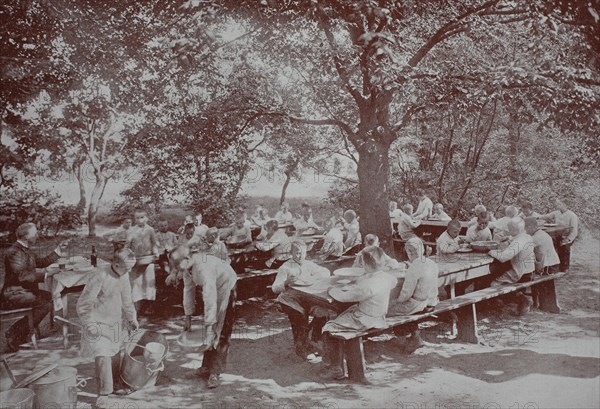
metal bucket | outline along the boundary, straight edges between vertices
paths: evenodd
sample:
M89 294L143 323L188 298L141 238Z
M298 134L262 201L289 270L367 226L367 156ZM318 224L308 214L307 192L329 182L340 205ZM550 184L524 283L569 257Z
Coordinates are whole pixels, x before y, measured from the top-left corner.
M145 330L140 330L131 334L126 344L125 352L121 369L121 379L131 388L135 390L141 389L145 387L150 387L155 385L159 374L164 370L164 366L163 361L168 352L168 344L164 336L157 332ZM145 349L141 347L153 342L162 344L165 350L159 360L154 359L147 360L144 355Z
M57 409L66 407L75 408L77 404L77 386L84 386L85 381L77 382L77 372L76 368L64 366L66 367L57 367L29 385L29 388L35 392L35 396L33 404L34 409Z
M0 409L32 409L34 400L35 394L31 389L25 388L20 388L18 389L8 390L0 393Z

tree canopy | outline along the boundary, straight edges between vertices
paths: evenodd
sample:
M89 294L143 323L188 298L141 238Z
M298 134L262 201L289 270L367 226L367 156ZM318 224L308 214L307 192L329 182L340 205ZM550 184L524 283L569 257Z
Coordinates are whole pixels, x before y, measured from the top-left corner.
M253 165L267 161L282 171L282 201L287 183L303 169L333 169L339 181L330 197L341 199L345 192L360 212L362 233L378 233L385 248L392 248L387 211L389 198L412 200L415 187L426 187L457 216L474 202L515 200L537 182L548 183L543 196L559 190L560 180L571 180L598 168L599 82L600 7L596 1L539 0L519 2L505 0L429 1L265 0L217 1L79 2L61 9L56 3L13 0L2 8L3 18L11 19L2 32L2 59L12 62L2 71L2 124L9 128L15 146L3 146L2 169L18 166L17 156L31 161L42 152L54 152L54 167L90 166L96 182L88 207L90 234L106 184L125 169L134 167L141 178L124 193L136 205L149 205L158 211L168 197L205 212L212 223L223 223L238 208L242 185ZM554 158L553 165L540 172L534 162L548 155ZM492 180L501 187L485 191ZM350 166L355 175L337 172ZM11 184L3 179L2 189Z

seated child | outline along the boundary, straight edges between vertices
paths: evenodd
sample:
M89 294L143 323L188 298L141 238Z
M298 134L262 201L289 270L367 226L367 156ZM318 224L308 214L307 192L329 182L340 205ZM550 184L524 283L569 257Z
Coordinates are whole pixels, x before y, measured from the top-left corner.
M406 271L403 283L394 289L390 297L390 303L387 316L401 315L409 315L431 310L438 304L438 276L439 270L437 264L432 260L424 256L424 245L420 238L413 238L408 240L405 246L410 265ZM418 324L414 323L406 325L399 330L407 331L412 334L407 348L414 350L422 345ZM394 332L399 335L398 331Z
M383 270L388 271L394 270L398 270L402 268L401 263L384 253L383 256L384 265L383 266ZM373 234L367 234L365 237L365 246L372 246L379 247L379 240L377 236ZM364 268L364 262L362 256L362 251L357 254L352 267L359 268Z
M368 246L361 252L366 273L355 282L342 287L333 287L329 292L332 297L341 302L357 302L331 321L327 322L323 328L324 338L324 367L321 373L322 377L328 379L340 379L344 377L343 364L342 343L337 339L332 337L329 333L346 331L367 330L373 328L384 328L386 324L385 318L388 308L391 290L397 285L397 278L382 270L384 265L384 252L380 247Z
M294 241L291 245L291 251L292 259L284 263L279 269L272 287L273 292L279 295L277 299L280 304L283 311L287 314L291 324L295 350L296 354L305 360L307 355L315 351L309 351L308 332L309 334L309 315L314 311L314 306L302 299L300 299L287 291L288 287L298 281L308 283L312 283L330 276L329 270L310 261L305 259L307 248L305 243L301 241ZM321 317L315 317L312 322L313 336L316 334L320 335L325 319Z
M241 246L252 242L251 233L251 229L246 224L247 221L245 213L240 212L237 217L235 223L231 225L229 232L222 237L226 240L227 244Z
M487 212L481 212L477 218L477 223L469 227L466 234L466 241L470 243L477 241L492 241L492 234L490 228L488 227L490 219Z
M302 216L294 222L294 227L297 234L302 234L307 231L312 230L316 232L322 230L321 227L316 224L313 219L312 213L312 209L308 203L302 203Z
M317 255L318 259L323 260L327 259L329 257L339 257L343 254L344 246L342 228L341 222L337 222L334 217L326 222L326 227L328 230L324 238L324 242Z
M362 241L359 224L356 213L352 210L345 210L343 218L343 223L345 234L344 249L347 250L361 243Z

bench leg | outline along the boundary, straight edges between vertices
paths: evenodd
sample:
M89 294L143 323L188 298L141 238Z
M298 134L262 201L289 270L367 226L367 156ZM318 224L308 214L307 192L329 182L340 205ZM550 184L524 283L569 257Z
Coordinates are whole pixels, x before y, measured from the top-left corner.
M69 347L69 343L68 336L69 336L68 332L68 327L66 323L63 323L62 327L63 343L63 347L64 349L68 349Z
M367 383L365 376L365 366L364 353L362 341L362 337L358 337L344 342L344 354L346 359L348 370L348 376L352 381L360 383Z
M29 310L27 314L28 322L30 331L32 335L31 336L31 340L33 348L37 350L38 349L37 342L37 337L39 333L39 329L35 324L34 326L33 311Z
M552 313L560 313L561 310L557 302L555 287L555 280L550 280L545 282L544 282L537 285L532 288L538 296L539 302L539 306L540 310Z
M457 332L458 330L457 338L462 341L476 344L479 343L479 339L477 325L476 309L475 304L467 306L457 309L458 322L457 323Z

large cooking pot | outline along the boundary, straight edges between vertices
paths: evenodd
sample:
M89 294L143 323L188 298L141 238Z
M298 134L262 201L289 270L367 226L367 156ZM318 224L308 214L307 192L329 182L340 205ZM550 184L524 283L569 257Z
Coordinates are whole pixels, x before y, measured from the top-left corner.
M499 243L494 241L476 241L470 243L472 249L477 252L487 252L491 250L497 249L499 245Z
M18 388L0 392L0 409L31 409L33 404L34 397L34 393L31 389L25 388Z
M33 405L34 409L43 409L51 407L76 407L77 403L77 386L85 386L85 380L77 381L77 372L76 368L64 366L65 367L57 367L29 385L29 388L34 391L35 395Z

